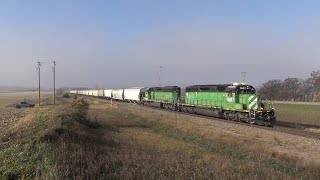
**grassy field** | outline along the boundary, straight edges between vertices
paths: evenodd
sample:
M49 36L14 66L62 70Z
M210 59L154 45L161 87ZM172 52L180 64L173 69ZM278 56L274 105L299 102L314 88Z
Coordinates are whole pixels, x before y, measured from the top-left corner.
M289 104L277 103L276 105L275 103L275 108L276 112L277 120L282 121L297 123L304 124L319 125L320 127L320 105L297 104Z
M53 107L43 107L34 114L26 117L7 130L0 139L0 179L35 179L157 179L297 179L316 179L320 176L317 165L306 165L294 157L281 156L275 153L269 154L265 147L250 142L240 141L237 138L213 132L207 137L206 132L195 131L187 122L183 124L170 120L164 120L159 117L140 116L116 105L96 104L91 104L88 116L83 116L79 109L72 108L69 102Z

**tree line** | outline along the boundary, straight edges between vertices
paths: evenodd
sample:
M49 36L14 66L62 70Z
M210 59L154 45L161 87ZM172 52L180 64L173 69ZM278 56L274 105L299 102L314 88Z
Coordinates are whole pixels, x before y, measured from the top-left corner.
M320 70L316 71L313 71L307 79L293 78L289 77L284 80L275 79L267 81L267 82L262 84L258 91L261 95L264 100L270 100L293 101L297 101L316 102L320 102Z

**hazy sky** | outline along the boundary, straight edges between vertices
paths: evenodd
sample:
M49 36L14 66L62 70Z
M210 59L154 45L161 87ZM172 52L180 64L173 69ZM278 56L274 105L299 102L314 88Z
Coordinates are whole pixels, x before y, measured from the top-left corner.
M36 61L43 61L42 72L42 84L47 87L51 87L52 81L52 61L57 60L57 86L108 87L153 86L158 85L158 77L159 65L163 66L161 78L162 85L183 85L225 83L242 80L241 71L247 71L247 83L258 85L270 79L283 79L290 76L304 78L308 76L311 71L320 69L320 1L270 0L261 1L253 0L216 1L212 0L109 0L96 1L92 0L55 0L49 1L37 0L9 0L0 2L0 86L37 86Z

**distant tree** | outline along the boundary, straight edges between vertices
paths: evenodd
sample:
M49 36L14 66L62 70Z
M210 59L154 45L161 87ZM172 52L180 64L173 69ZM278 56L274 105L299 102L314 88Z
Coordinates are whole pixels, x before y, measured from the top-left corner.
M283 81L281 90L282 98L286 100L291 100L296 101L297 99L301 99L301 93L299 93L299 91L301 88L303 80L296 78L288 78Z
M282 85L282 81L281 80L273 79L275 80L270 80L263 84L261 88L259 90L260 95L261 93L262 98L269 100L279 100L280 94L279 94L281 90Z
M316 71L313 71L310 76L311 76L310 78L312 82L313 88L313 100L319 102L320 100L320 70Z
M303 79L295 78L291 78L289 77L283 81L281 80L273 79L275 80L270 80L263 84L262 85L258 92L262 95L262 98L270 100L283 100L288 101L286 100L301 101L320 101L320 70L316 71L313 71L310 75L310 77L304 80Z
M67 90L63 88L60 88L56 90L56 94L60 96L62 96Z
M308 102L313 101L313 95L314 91L313 82L311 78L309 78L303 81L300 89L300 93L302 98L301 101L306 101Z
M320 70L316 71L314 71L311 73L311 77L310 78L312 82L314 90L316 91L314 92L319 92L320 90Z

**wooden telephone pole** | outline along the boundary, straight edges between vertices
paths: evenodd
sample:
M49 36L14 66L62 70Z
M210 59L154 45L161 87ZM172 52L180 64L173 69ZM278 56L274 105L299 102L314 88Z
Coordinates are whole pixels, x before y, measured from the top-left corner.
M55 106L56 95L55 82L55 73L56 61L53 61L53 81L54 93L53 91L54 95L53 102Z
M41 89L40 85L41 87L40 81L41 83L40 78L40 72L41 62L38 61L37 63L38 65L37 69L38 73L39 86L38 86L39 100L39 107L41 104L41 92L40 94L41 90L40 87Z

